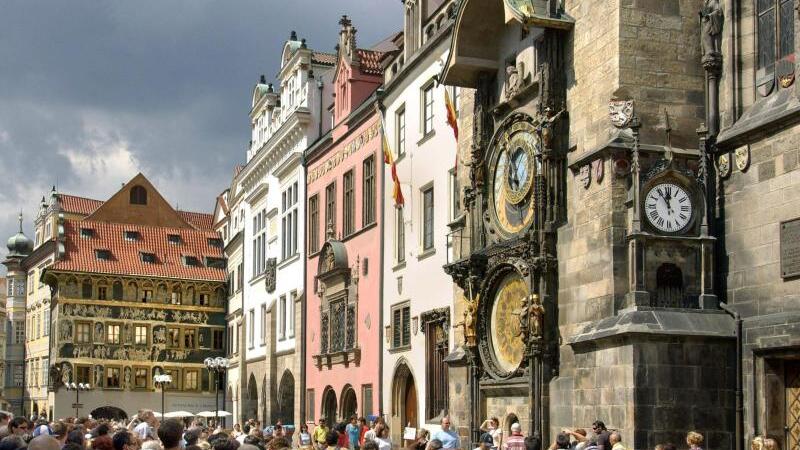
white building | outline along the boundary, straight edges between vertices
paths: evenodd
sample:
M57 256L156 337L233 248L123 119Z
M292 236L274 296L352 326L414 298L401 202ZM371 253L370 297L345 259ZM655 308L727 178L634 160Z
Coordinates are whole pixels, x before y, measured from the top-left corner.
M448 246L448 224L460 216L459 189L454 183L456 140L447 120L444 89L448 90L457 107L459 92L437 84L437 77L448 52L454 1L424 1L406 2L402 50L385 72L385 93L382 101L387 138L395 156L405 207L397 210L391 196L393 187L391 177L385 177L385 200L383 310L385 336L382 379L384 388L383 409L388 416L393 441L401 443L401 434L405 426L438 430L440 420L448 409L447 366L443 360L453 348L452 325L459 320L452 316L452 283L442 268L447 262Z
M252 142L247 154L247 163L238 176L236 189L241 192L242 200L238 207L241 218L243 249L242 330L238 350L244 353L240 370L239 386L229 386L234 391L241 388L238 399L241 403L238 419L257 418L267 425L280 420L284 423L299 423L302 388L301 332L304 276L304 220L305 176L303 164L303 153L306 147L329 129L331 120L326 108L331 102L331 70L335 62L335 55L312 51L293 32L281 53L281 68L277 76L278 90L263 77L253 90L251 109Z

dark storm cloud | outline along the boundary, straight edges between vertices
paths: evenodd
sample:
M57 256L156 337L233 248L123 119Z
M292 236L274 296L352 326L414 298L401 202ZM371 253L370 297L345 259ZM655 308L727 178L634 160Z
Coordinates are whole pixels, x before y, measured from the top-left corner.
M27 235L31 235L31 220L41 197L57 182L61 191L104 199L140 170L148 176L170 201L184 209L211 210L214 196L228 185L233 167L244 160L249 134L248 115L251 86L263 72L271 80L277 72L281 46L293 29L315 49L332 52L337 40L339 15L348 13L359 30L359 45L373 44L401 27L403 21L400 0L214 1L210 0L62 1L4 0L0 15L0 158L3 170L0 179L0 237L5 238L16 231L16 213L21 208L25 211Z

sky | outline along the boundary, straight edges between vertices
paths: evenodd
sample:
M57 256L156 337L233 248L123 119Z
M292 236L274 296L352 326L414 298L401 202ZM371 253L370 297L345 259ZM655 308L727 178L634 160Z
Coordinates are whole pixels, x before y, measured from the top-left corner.
M185 210L212 211L216 195L229 185L235 165L244 162L250 135L248 120L251 91L260 74L273 81L278 71L281 47L293 29L315 50L334 52L341 14L349 15L358 31L358 45L368 47L402 27L402 4L400 0L69 0L4 0L0 17L0 239L0 261L7 251L4 241L18 230L17 214L23 210L25 234L32 238L32 223L40 200L55 183L61 192L105 200L138 172L144 173L171 204Z

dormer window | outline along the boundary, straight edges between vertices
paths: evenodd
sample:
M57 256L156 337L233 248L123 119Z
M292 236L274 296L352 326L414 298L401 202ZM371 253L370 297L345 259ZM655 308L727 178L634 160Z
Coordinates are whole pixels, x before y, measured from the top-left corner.
M224 244L222 240L223 239L215 238L208 238L207 242L209 246L217 248L223 248Z
M80 230L80 234L81 238L88 239L92 238L94 235L94 230L90 228L81 228Z
M124 231L124 237L126 241L136 241L140 240L140 235L138 231L137 231L128 230Z
M111 254L110 250L106 249L95 249L95 255L97 260L100 260L107 261L111 259Z
M225 269L225 259L221 258L213 257L206 257L206 266L211 268L220 269Z
M141 261L145 263L154 264L156 261L155 254L153 253L144 252L140 252L140 257Z
M167 239L170 244L177 245L181 244L181 239L180 235L176 234L168 234Z
M194 256L186 255L183 257L184 263L184 265L188 267L200 267L200 262L198 258Z

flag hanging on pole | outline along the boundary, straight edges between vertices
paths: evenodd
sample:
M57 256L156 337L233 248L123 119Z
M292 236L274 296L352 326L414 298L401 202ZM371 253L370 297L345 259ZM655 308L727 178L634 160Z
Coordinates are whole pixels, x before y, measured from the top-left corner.
M447 121L449 125L452 129L457 143L458 137L459 132L458 127L457 117L454 105L450 97L447 86L445 86L444 89L445 99L445 103L447 110ZM457 174L458 170L458 148L456 148L456 156L455 160L454 173Z
M401 187L397 173L396 164L387 137L386 129L382 120L381 119L382 137L382 141L384 157L384 162L390 167L393 184L393 191L392 196L396 208L403 208L404 204L404 198L401 189Z

